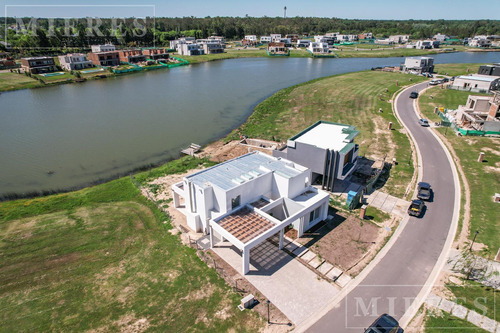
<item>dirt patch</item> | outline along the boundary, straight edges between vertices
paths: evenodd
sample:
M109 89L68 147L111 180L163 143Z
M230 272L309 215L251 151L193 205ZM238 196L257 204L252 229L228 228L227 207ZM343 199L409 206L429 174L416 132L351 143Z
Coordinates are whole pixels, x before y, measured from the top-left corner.
M48 268L52 268L70 263L77 261L80 257L80 253L70 253L65 255L59 256L46 262L45 265Z
M251 147L247 145L242 145L238 140L234 140L227 143L226 144L223 140L219 140L207 146L203 150L199 155L199 157L204 158L208 158L212 161L221 162L241 156L248 153L252 151L259 151L263 152L267 154L273 154L269 149L260 149L257 147Z
M297 241L308 247L327 261L353 276L359 274L362 270L376 254L378 250L384 243L385 237L391 233L367 221L363 221L354 216L337 212L332 220L324 222L324 225L307 232Z

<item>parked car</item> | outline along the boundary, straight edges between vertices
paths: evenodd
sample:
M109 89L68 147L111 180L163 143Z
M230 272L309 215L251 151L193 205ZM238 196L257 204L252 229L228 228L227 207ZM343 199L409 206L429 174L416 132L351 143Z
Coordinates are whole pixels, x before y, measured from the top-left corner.
M365 333L403 333L404 331L399 325L398 321L391 316L387 314L383 314L377 318L370 326L370 327L365 330Z
M419 123L421 126L428 127L429 125L429 123L427 119L419 119Z
M414 91L412 92L411 92L409 97L415 99L416 97L417 99L419 95L418 92Z
M422 213L425 206L424 202L421 200L416 199L412 201L408 209L408 213L409 215L419 217Z
M434 79L430 81L429 84L430 85L434 86L439 84L443 82L439 79Z
M443 78L442 81L444 83L449 82L449 79L447 78Z
M431 196L431 186L429 183L423 182L419 182L418 185L418 189L417 198L421 199L422 200L430 200Z

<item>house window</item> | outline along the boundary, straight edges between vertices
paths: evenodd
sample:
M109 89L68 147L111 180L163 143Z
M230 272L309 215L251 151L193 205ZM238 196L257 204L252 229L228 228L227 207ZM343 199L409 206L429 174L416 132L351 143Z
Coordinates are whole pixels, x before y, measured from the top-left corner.
M239 194L237 197L232 199L231 202L232 209L236 208L236 207L240 206L240 203L241 197Z

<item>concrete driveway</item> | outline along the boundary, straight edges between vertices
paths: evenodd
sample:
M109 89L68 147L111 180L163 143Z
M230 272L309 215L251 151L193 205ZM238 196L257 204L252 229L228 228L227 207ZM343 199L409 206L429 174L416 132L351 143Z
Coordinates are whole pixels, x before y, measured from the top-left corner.
M321 309L325 307L334 296L339 293L339 289L332 284L322 279L318 279L317 275L291 256L280 250L272 242L266 241L251 250L250 272L244 277L288 317L293 323L297 325L314 314ZM239 250L226 241L214 247L212 250L239 272L242 268L242 258Z

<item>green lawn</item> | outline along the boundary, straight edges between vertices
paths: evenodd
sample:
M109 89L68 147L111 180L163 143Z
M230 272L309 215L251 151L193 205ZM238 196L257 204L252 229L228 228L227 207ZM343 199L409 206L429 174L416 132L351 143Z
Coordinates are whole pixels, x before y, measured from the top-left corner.
M60 75L51 76L33 75L35 76L47 83L54 83L61 82L69 80L74 80L75 78L73 75L68 72L64 72L64 74ZM59 71L57 72L61 72L63 71Z
M500 139L491 137L477 137L473 136L457 137L451 129L439 128L441 133L446 135L447 140L451 143L459 158L471 191L471 221L470 236L477 230L481 231L475 241L485 244L490 251L481 254L491 259L496 253L500 245L500 205L493 202L492 198L499 189L492 184L500 184ZM469 93L446 89L432 88L420 96L419 101L421 110L425 116L434 121L441 120L433 112L435 106L454 109L461 105L465 104ZM480 151L487 155L482 163L476 162ZM432 95L432 100L428 97Z
M20 74L8 72L2 72L0 75L0 91L5 91L30 88L38 87L42 85L39 81L27 76L24 74Z
M455 302L471 310L473 310L494 320L499 321L500 319L500 291L473 281L465 281L467 282L464 286L460 286L449 284L446 287L453 293L456 298Z
M363 71L318 79L281 90L257 106L252 114L244 124L230 134L227 139L236 139L242 134L252 137L280 141L284 141L319 120L324 120L354 125L360 132L360 136L355 140L360 146L360 154L373 159L381 159L385 156L389 162L394 156L399 161L406 161L410 159L411 152L409 140L400 127L391 110L390 100L395 92L403 86L423 81L423 77L411 76L412 81L409 81L410 76L403 74L372 71ZM393 195L402 197L413 174L413 166L406 163L400 163L391 170L391 176L386 186L387 191ZM393 122L393 131L388 131L387 127L389 122ZM377 112L382 107L383 113Z
M2 332L83 331L90 330L108 332L128 331L181 332L235 332L258 331L264 322L252 311L238 311L237 306L241 297L233 292L218 275L196 256L194 250L181 245L179 237L171 234L167 217L142 196L128 176L105 184L66 194L0 203L0 300ZM205 162L192 158L185 158L164 165L162 172L181 172ZM150 173L137 174L138 179L148 178Z
M443 312L436 313L429 311L427 311L426 319L425 324L425 328L424 332L429 333L462 333L466 332L477 333L486 333L488 332L472 324L465 320L455 317L450 314Z
M434 71L439 74L447 75L452 76L456 76L470 74L478 72L479 68L482 64L465 63L461 63L457 64L436 64Z

